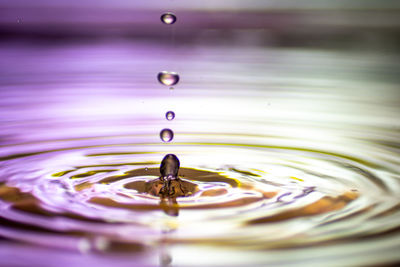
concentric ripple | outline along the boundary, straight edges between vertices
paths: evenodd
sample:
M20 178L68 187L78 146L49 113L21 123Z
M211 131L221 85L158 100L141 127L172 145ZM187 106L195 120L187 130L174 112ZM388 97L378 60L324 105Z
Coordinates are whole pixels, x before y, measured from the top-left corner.
M127 143L138 137L114 137L86 140L91 146L72 146L77 140L63 140L64 148L7 155L2 160L0 194L3 220L7 222L19 222L11 228L26 231L26 224L34 227L37 237L27 241L40 243L42 232L56 232L59 237L71 234L93 239L100 235L107 243L120 242L146 245L161 242L166 227L173 229L168 238L172 243L215 244L238 248L277 249L313 246L328 242L364 239L398 229L399 198L388 165L381 165L376 161L369 161L366 157L336 153L302 147L281 146L276 138L273 143L266 137L246 137L248 143L213 143L209 141L221 139L230 140L224 135L198 135L191 137L208 142L175 143L167 148L180 156L184 164L178 173L182 179L198 186L190 196L176 198L169 205L150 192L150 183L159 177L159 163L166 147L153 143ZM174 209L176 218L166 215L168 209ZM20 145L27 149L37 143ZM9 233L9 238L19 238ZM380 170L378 175L371 169ZM102 249L109 249L108 245Z
M388 99L369 98L372 94L364 94L365 98L352 98L350 91L333 86L326 92L309 92L313 79L303 81L294 87L286 84L276 90L273 77L265 78L264 72L239 75L239 83L247 87L246 96L239 90L224 94L225 87L234 88L236 82L213 89L214 83L197 86L181 82L182 91L174 90L174 98L150 86L143 91L118 84L111 88L99 88L91 82L83 83L79 78L63 83L53 83L47 74L54 59L46 59L51 63L32 77L42 77L45 87L36 89L50 96L43 101L40 94L28 90L34 86L29 75L21 84L10 74L2 86L17 90L1 90L0 107L2 113L0 159L0 235L38 266L44 262L32 254L52 254L57 260L69 255L81 263L96 264L100 266L124 266L134 258L136 264L145 266L166 265L171 261L183 266L194 265L209 266L218 261L223 266L316 263L320 266L377 264L399 262L400 230L400 161L398 121L399 108ZM160 161L168 152L177 155L181 163L179 176L189 193L184 197L161 199L157 194ZM116 46L114 50L100 46L97 52L103 56L100 61L115 57L136 70L138 62L125 61L124 46ZM174 139L169 144L159 141L159 130L165 127L174 128ZM181 116L168 122L162 117L168 107ZM139 80L142 74L121 76L119 80L129 83ZM215 62L204 59L211 72L220 70ZM74 258L79 252L94 255L91 259ZM189 69L183 77L195 77L196 69ZM260 57L271 57L271 51L257 51ZM65 65L75 68L81 65L81 59ZM120 65L120 61L111 61L109 72ZM22 48L28 59L35 60L35 55ZM253 81L255 74L265 85L266 89ZM74 52L76 48L63 48L58 53ZM3 54L12 56L22 51L16 49ZM277 68L288 69L288 65L282 62ZM144 70L150 67L141 61ZM198 90L208 88L203 95ZM289 70L285 77L293 77ZM382 101L388 105L381 109ZM282 56L287 52L275 52Z

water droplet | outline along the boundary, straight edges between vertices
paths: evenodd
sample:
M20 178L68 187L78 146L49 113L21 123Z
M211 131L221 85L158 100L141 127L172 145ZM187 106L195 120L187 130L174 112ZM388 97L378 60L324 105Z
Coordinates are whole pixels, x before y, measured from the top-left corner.
M177 20L175 14L174 14L170 12L167 12L161 15L161 21L165 24L174 24L176 21Z
M163 159L160 166L160 173L162 177L169 177L176 178L178 175L179 168L180 166L180 162L177 156L173 154L167 154Z
M164 142L169 142L173 139L174 135L173 131L170 129L166 129L168 128L161 130L160 135L161 140Z
M177 84L179 80L179 76L178 74L174 72L163 71L159 73L158 74L157 79L158 77L159 82L167 86L171 86Z
M166 119L169 121L173 120L175 117L175 113L172 111L168 111L166 114Z
M22 23L22 19L21 18L17 18L17 23Z
M145 167L145 171L148 171L148 167Z

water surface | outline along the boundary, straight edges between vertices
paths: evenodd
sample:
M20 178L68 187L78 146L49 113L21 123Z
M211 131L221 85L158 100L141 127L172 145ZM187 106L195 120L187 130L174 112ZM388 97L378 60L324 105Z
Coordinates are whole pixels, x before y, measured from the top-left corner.
M0 237L0 256L2 266L53 266L58 262L68 265L124 266L273 265L378 265L400 261L400 198L400 120L399 59L397 54L323 49L279 48L206 45L188 45L173 49L168 45L143 41L103 40L60 44L16 41L1 43L0 82ZM146 192L144 184L158 178L160 161L168 153L176 154L181 161L180 178L197 186L192 195L176 198L174 203L162 203L159 197ZM172 90L158 83L156 74L165 69L178 72L181 80ZM162 143L158 134L162 128L173 128L175 138L169 143ZM165 113L171 110L177 115L173 121L166 121ZM166 212L165 205L174 209L173 214Z

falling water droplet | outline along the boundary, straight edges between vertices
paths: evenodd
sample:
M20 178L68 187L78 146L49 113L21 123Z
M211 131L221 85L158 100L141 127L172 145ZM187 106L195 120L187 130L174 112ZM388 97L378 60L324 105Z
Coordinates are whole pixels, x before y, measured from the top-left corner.
M174 14L170 12L167 12L161 15L161 21L165 24L174 24L176 21L177 20L175 15Z
M166 114L166 119L169 121L173 120L175 117L175 113L172 111L168 111Z
M169 142L173 139L174 135L173 131L170 129L166 129L168 128L161 130L160 135L161 140L164 142Z
M159 73L158 74L157 79L158 77L159 82L167 86L171 86L177 84L179 80L179 76L178 74L174 72L163 71Z

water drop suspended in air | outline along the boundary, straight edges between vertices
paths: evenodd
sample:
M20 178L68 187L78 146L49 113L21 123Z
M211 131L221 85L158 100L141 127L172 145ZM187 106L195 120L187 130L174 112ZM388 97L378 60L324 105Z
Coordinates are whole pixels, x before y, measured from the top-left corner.
M174 72L163 71L159 73L157 77L159 82L167 86L171 86L177 84L179 80L179 76L178 74Z
M173 131L170 129L166 129L168 128L161 130L160 135L161 140L164 142L169 142L173 139L174 135Z
M175 117L175 113L172 111L168 111L166 114L166 119L169 121L173 120Z
M165 24L174 24L176 21L176 17L173 13L169 12L167 12L161 15L161 21Z

